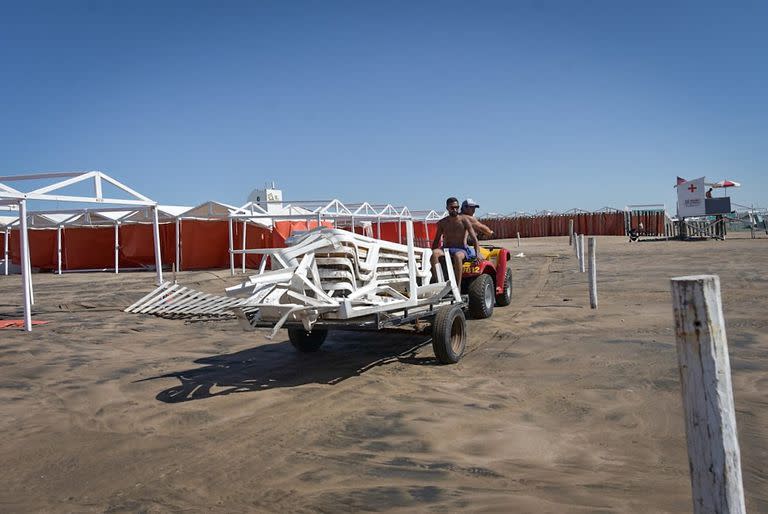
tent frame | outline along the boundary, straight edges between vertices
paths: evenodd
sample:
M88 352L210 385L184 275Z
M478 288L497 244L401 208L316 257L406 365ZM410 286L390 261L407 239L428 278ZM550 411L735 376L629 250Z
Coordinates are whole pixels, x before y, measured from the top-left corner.
M24 175L0 176L0 204L17 205L19 210L22 285L24 301L24 327L27 332L32 330L31 308L34 303L34 295L32 283L27 219L29 201L55 201L79 203L92 203L150 207L152 212L155 257L158 286L163 283L157 205L154 201L100 171L81 171L79 172L55 172ZM92 196L78 196L60 193L63 188L85 182L92 182L94 192ZM6 182L16 182L29 180L55 180L54 182L30 191L23 191L9 186ZM104 197L103 186L105 182L128 194L131 198L123 199Z
M230 272L231 276L235 276L235 254L241 255L242 274L246 272L245 263L246 254L266 253L264 249L245 249L245 230L243 240L243 246L241 250L235 250L233 242L233 223L241 220L245 222L266 219L277 221L317 221L319 227L323 220L350 220L352 233L358 220L375 220L377 224L377 238L381 239L381 220L398 220L398 243L403 244L401 226L403 221L411 221L415 219L407 207L396 207L390 204L382 205L376 205L366 202L346 205L337 199L328 201L296 201L284 206L281 210L290 212L290 208L300 208L309 212L294 214L282 214L266 211L257 204L250 202L229 215L229 227L230 235L229 240ZM426 229L428 221L436 221L443 218L433 210L418 219L423 221ZM253 206L258 208L262 213L253 213ZM262 260L262 269L266 261Z

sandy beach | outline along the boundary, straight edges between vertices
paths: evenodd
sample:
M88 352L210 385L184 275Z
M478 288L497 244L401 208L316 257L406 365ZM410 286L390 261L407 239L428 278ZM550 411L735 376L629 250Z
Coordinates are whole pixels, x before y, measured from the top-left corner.
M5 471L0 501L1 512L385 512L684 513L692 509L669 280L672 276L719 273L730 353L747 511L768 513L768 314L768 237L751 240L747 233L721 241L628 243L624 237L598 237L599 310L589 309L586 274L580 273L566 237L497 241L525 257L513 258L514 288L512 305L496 309L491 319L468 321L468 352L457 366L436 365L428 336L405 330L376 333L333 333L317 354L297 354L283 330L270 342L266 331L244 332L235 320L190 322L123 313L123 309L155 287L153 273L35 274L35 319L49 322L30 333L0 329L0 461ZM223 270L179 273L181 284L218 294L243 278ZM0 276L0 319L22 318L20 276Z

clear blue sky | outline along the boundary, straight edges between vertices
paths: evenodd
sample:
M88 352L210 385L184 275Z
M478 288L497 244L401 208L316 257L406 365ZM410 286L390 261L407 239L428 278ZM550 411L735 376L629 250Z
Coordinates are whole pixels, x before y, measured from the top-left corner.
M731 195L736 203L768 205L768 3L620 2L606 1L277 2L4 2L0 7L0 174L100 169L164 204L197 204L210 199L241 205L251 189L274 179L287 199L338 199L403 204L413 208L442 208L446 195L471 196L487 211L618 207L640 203L674 203L674 177L739 180L744 185Z

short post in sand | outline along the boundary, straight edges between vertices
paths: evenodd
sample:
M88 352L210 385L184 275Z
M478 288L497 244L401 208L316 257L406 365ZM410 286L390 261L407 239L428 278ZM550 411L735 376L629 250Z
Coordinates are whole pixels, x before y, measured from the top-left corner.
M579 256L579 271L584 274L585 271L585 264L584 241L584 235L580 233L578 242Z
M578 234L574 234L574 242L573 246L575 254L578 260L579 251L578 253Z
M694 514L712 513L741 514L746 512L743 491L729 358L720 295L719 277L713 274L672 278L671 282L679 369L681 381L692 489Z
M521 242L520 239L520 234L519 232L515 233L517 234L517 247L520 247Z
M573 246L574 242L574 221L573 219L569 219L569 246Z
M597 288L596 281L596 237L588 237L588 260L589 290L590 306L593 310L598 308Z

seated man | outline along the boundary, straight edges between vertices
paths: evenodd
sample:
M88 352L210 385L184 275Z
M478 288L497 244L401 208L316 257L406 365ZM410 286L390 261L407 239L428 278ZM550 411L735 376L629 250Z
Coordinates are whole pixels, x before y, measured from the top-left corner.
M459 215L459 201L454 197L449 197L446 202L446 206L449 216L442 219L437 223L437 232L432 244L433 254L431 260L433 276L437 276L436 270L441 256L448 254L453 264L457 285L461 282L463 264L464 258L475 259L480 252L476 234L471 223L466 216ZM467 245L468 237L474 241L472 250ZM439 249L441 236L443 240L443 248Z
M461 205L461 214L468 217L475 231L476 232L486 237L489 237L493 235L493 231L489 227L477 220L474 216L476 209L480 207L480 205L475 203L471 198L466 198ZM467 243L474 244L470 239Z

